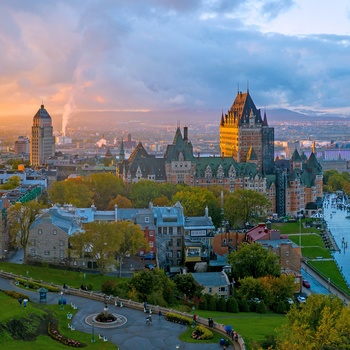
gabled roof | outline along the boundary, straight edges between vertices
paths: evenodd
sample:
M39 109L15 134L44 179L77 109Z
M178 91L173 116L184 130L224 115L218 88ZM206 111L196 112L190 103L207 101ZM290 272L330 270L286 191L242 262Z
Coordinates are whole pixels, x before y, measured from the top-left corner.
M234 113L235 116L238 116L240 124L245 123L249 123L249 117L251 114L255 116L255 123L263 123L261 116L260 110L257 109L249 93L249 91L245 92L247 93L238 92L238 93L230 111ZM267 121L266 119L266 123L267 125Z
M167 145L167 148L164 157L167 162L174 160L178 160L180 152L181 154L182 152L184 159L185 160L193 160L193 147L190 141L186 140L183 138L179 127L178 127L175 134L173 142L171 145Z
M302 160L298 151L296 150L298 149L295 149L291 158L292 161L295 162L301 162Z
M250 147L247 153L246 161L256 161L258 160L257 157L256 153L253 147L254 146L250 146Z
M197 282L201 285L205 287L209 287L226 286L230 285L230 283L228 279L226 274L223 272L198 272L196 273L192 273L192 275Z

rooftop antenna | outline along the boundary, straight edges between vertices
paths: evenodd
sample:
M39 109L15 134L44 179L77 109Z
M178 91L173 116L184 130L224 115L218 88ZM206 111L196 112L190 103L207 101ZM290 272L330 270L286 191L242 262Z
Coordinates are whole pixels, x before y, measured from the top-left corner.
M249 80L247 80L247 91L249 94Z
M177 120L177 128L180 128L180 120Z
M238 87L237 94L239 94L239 81L237 85Z

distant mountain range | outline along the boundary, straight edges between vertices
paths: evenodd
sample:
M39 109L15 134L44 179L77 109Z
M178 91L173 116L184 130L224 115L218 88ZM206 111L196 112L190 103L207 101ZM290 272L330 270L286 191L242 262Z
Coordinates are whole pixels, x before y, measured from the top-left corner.
M173 127L177 125L186 126L205 124L219 124L222 112L217 110L176 110L172 111L131 112L109 111L76 112L69 115L68 124L69 127L85 127L91 129L100 129L106 126L110 128L128 124L135 124L141 127L152 126L156 128L159 127L169 126ZM298 123L315 120L321 120L344 121L344 119L350 120L350 116L307 110L296 111L280 108L272 108L266 110L268 123L272 125L281 122L293 122ZM11 123L9 127L7 123L8 118L4 117L0 117L0 128L3 130L9 128L13 129L18 129L19 131L26 130L26 134L30 133L34 113L33 116L25 116L11 117ZM62 127L62 115L57 115L51 114L55 131L60 131Z

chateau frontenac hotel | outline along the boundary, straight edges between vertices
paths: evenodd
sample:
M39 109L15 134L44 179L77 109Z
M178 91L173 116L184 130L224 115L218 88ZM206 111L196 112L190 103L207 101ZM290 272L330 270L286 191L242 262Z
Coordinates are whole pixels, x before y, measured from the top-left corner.
M322 197L323 178L322 169L313 151L309 157L295 150L290 160L285 160L274 159L274 128L268 126L266 111L262 117L260 109L257 109L248 91L246 93L238 92L234 102L227 114L222 114L220 122L220 157L205 157L193 155L193 147L188 134L188 128L184 126L183 135L178 127L172 144L168 145L163 158L157 158L153 155L148 154L141 142L137 146L129 158L125 159L124 147L122 143L117 166L117 175L127 183L134 183L144 179L175 184L183 183L192 186L206 187L212 185L219 185L232 192L237 188L250 189L267 195L271 203L271 214L276 213L280 216L288 215L293 216L317 209Z

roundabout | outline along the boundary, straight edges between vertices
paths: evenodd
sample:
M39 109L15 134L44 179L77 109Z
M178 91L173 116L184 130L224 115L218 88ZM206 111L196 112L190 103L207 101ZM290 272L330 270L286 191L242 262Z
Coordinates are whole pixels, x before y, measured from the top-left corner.
M107 329L116 328L126 324L127 320L125 316L118 314L113 313L111 314L115 317L115 321L104 322L100 322L96 320L96 319L99 314L100 313L94 313L96 314L91 314L86 317L85 319L85 323L91 326L94 325L94 327Z

